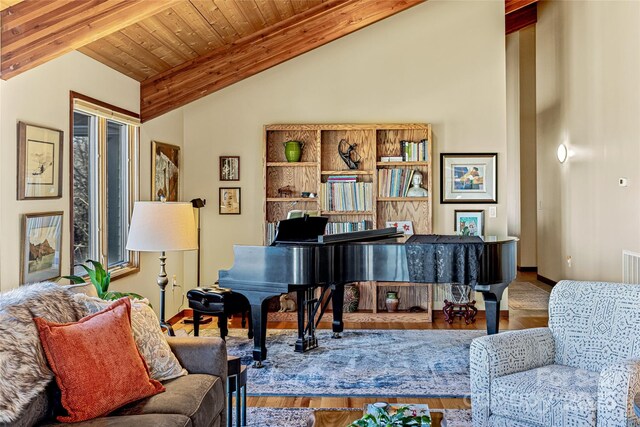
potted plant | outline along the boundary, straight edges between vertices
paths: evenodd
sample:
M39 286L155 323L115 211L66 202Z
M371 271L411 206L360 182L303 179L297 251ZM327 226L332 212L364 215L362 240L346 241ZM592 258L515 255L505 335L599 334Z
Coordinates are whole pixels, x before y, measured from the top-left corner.
M130 292L109 291L110 282L111 276L110 272L106 271L100 262L92 260L88 260L85 262L93 264L93 269L84 264L77 264L76 266L82 267L87 273L91 282L96 289L99 298L106 300L115 300L124 297L129 297L139 299L143 299L142 295ZM85 279L76 275L70 275L62 277L69 280L72 284L82 284L86 283Z
M373 406L368 413L348 426L349 427L402 427L406 426L427 427L431 427L431 418L427 415L417 415L415 411L408 406L399 407L394 414L389 414L385 408L377 407Z

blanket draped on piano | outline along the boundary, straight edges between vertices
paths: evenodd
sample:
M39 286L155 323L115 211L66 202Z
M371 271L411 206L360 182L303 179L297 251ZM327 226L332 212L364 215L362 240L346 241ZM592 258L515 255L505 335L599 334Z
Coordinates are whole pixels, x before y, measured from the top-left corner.
M483 240L476 236L423 235L412 235L405 244L407 257L409 277L412 282L427 283L457 283L471 285L476 285L480 271L480 261L483 251Z

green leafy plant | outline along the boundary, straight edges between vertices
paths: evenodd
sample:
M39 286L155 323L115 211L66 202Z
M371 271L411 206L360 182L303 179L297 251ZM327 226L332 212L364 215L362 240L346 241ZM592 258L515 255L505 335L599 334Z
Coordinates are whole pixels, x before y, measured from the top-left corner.
M82 267L87 273L91 282L96 289L99 298L106 300L115 300L124 297L130 297L140 299L144 298L140 295L135 293L127 292L109 291L109 289L111 278L111 273L105 270L100 262L92 260L87 260L86 263L92 264L93 268L91 268L84 264L77 264L76 266ZM74 284L82 284L86 283L85 279L76 275L70 275L68 276L63 276L64 279L68 279Z
M392 415L388 413L386 409L373 407L375 413L368 413L348 426L349 427L401 427L408 426L431 427L431 420L429 416L425 415L417 415L411 410L409 406L403 406L398 408L396 413Z

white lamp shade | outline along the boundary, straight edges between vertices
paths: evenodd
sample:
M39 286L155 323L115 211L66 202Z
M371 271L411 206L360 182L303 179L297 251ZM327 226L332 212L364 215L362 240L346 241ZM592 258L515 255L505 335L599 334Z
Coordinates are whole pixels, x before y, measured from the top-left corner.
M161 202L135 202L126 248L133 251L154 252L183 251L198 249L195 220L191 203Z

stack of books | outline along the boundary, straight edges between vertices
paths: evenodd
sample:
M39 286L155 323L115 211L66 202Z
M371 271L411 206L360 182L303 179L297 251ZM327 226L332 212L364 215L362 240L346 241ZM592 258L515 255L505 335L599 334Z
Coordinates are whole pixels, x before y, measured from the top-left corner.
M392 169L378 169L378 197L406 197L408 191L411 186L412 178L414 173L414 169L405 169L396 168Z
M337 234L351 232L368 230L372 229L372 222L367 220L363 220L356 222L331 222L327 224L326 230L326 234Z
M403 140L400 143L401 147L402 161L429 161L428 156L427 148L428 144L428 140L424 139L419 142L414 142Z
M342 175L338 176L329 176L326 183L321 183L321 193L320 197L321 203L321 209L324 211L368 211L372 210L372 183L357 182L356 175Z

